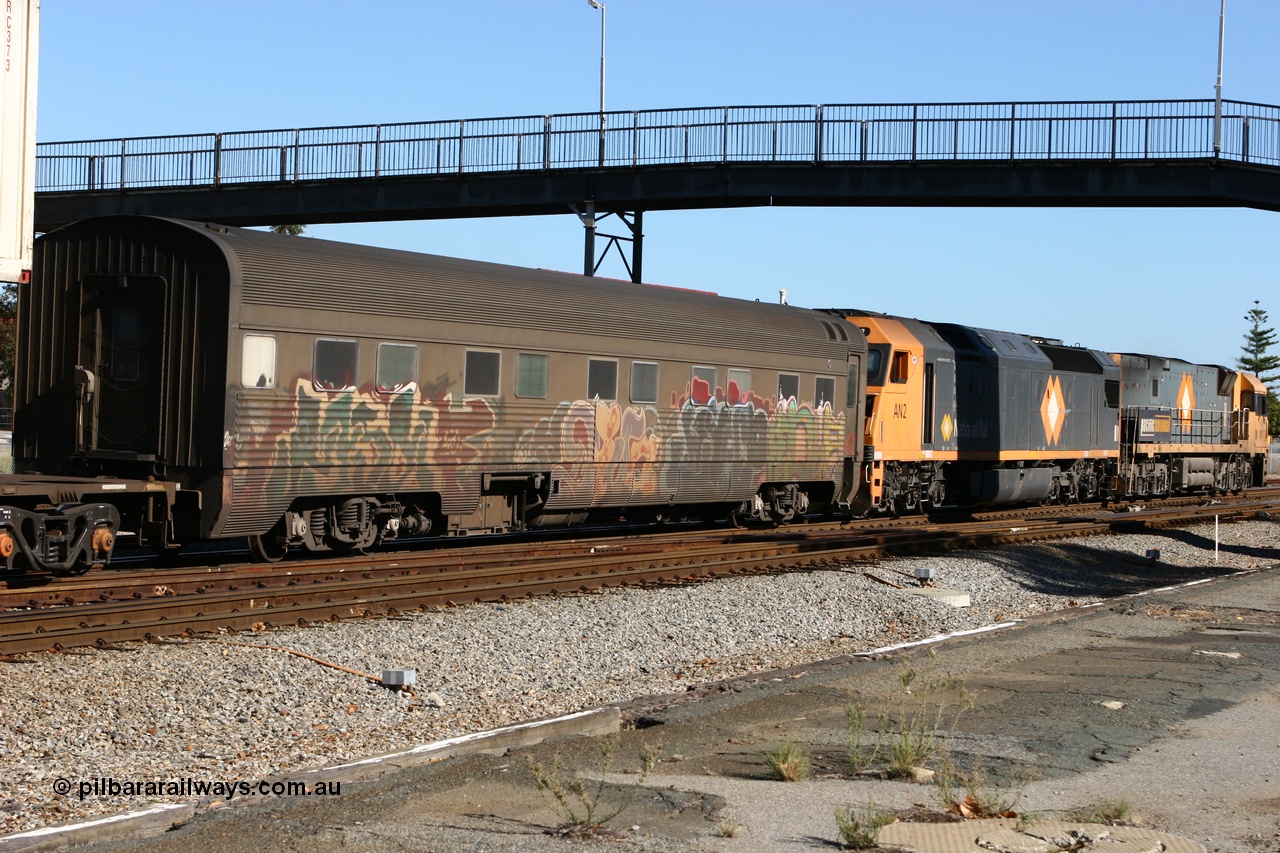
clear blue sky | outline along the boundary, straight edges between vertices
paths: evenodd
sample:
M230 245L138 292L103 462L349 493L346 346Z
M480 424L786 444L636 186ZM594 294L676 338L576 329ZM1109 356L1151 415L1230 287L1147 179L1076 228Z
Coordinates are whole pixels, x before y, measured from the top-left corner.
M1053 336L1103 349L1153 352L1213 363L1235 363L1246 326L1242 316L1258 298L1280 326L1280 214L1240 209L1075 209L754 208L647 214L644 272L648 281L771 301L784 286L795 304L860 308ZM600 15L583 0L363 2L252 0L43 0L38 135L44 141L594 111L598 105ZM608 0L607 100L610 110L729 105L952 101L1181 99L1212 98L1217 56L1219 0L937 0L864 2L860 0ZM566 216L439 222L312 226L310 236L579 272L582 261L582 226ZM1280 104L1280 1L1228 0L1224 98ZM600 273L625 278L621 264L612 259Z

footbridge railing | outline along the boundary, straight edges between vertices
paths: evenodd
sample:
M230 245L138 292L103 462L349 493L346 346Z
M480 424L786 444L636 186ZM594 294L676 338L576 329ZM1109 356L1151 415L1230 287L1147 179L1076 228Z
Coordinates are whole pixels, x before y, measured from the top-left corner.
M716 107L534 116L41 143L37 153L37 190L42 193L427 175L638 167L671 164L760 163L912 163L925 161L1221 159L1280 167L1280 107L1233 101L1223 101L1220 151L1213 151L1215 102L1210 100Z

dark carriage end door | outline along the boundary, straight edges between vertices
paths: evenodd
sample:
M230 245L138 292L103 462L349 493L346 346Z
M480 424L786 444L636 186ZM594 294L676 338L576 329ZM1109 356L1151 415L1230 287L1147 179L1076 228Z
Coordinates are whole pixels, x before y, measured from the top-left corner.
M92 455L153 461L159 454L164 355L165 281L158 276L86 276L83 288L80 358L76 378L79 394L77 443L79 451Z

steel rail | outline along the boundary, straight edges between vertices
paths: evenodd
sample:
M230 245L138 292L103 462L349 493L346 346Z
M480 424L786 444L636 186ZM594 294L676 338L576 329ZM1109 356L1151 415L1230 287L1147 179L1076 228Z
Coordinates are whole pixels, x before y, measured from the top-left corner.
M1202 518L1213 515L1240 516L1277 508L1276 501L1167 509L1122 515L1032 520L1012 525L1006 520L988 520L970 525L926 525L853 534L847 531L732 537L722 542L701 542L683 553L664 548L641 555L614 550L537 560L519 568L497 564L448 572L401 575L373 579L348 577L312 584L178 597L104 602L74 607L5 613L0 619L0 655L8 656L28 652L224 630L267 628L297 623L384 614L477 601L494 601L615 586L678 582L752 572L811 570L886 553L931 552L952 547L999 544L1071 537L1113 529Z
M542 564L550 558L609 552L625 552L633 559L650 552L671 554L707 543L720 543L747 536L791 536L798 530L811 539L831 535L863 535L905 528L918 531L959 518L971 526L983 523L1007 524L1009 519L1056 518L1081 512L1083 507L1042 506L995 509L976 513L953 510L922 516L885 517L839 522L812 521L802 527L786 527L768 534L761 530L683 530L561 539L460 545L446 539L447 549L414 550L380 550L356 557L295 560L266 565L235 562L214 566L100 570L81 577L58 578L48 575L20 575L9 577L0 588L0 610L77 606L102 601L216 593L246 588L290 587L360 577L367 580L397 575L454 572L465 566L475 569L487 566L516 567L531 562ZM1199 497L1163 501L1164 506L1192 505L1203 501Z

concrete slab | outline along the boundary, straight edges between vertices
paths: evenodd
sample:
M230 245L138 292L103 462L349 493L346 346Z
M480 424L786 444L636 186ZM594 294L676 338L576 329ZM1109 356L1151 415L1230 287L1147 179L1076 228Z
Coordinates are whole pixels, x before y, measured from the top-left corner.
M1205 846L1191 840L1145 828L1047 821L1034 821L1024 826L1014 819L990 819L950 823L895 823L880 830L879 842L882 847L892 847L915 853L1062 853L1068 851L1081 853L1205 853Z
M930 598L958 608L970 607L971 603L970 593L950 589L930 587L922 587L920 588L905 588L905 592L922 597Z

